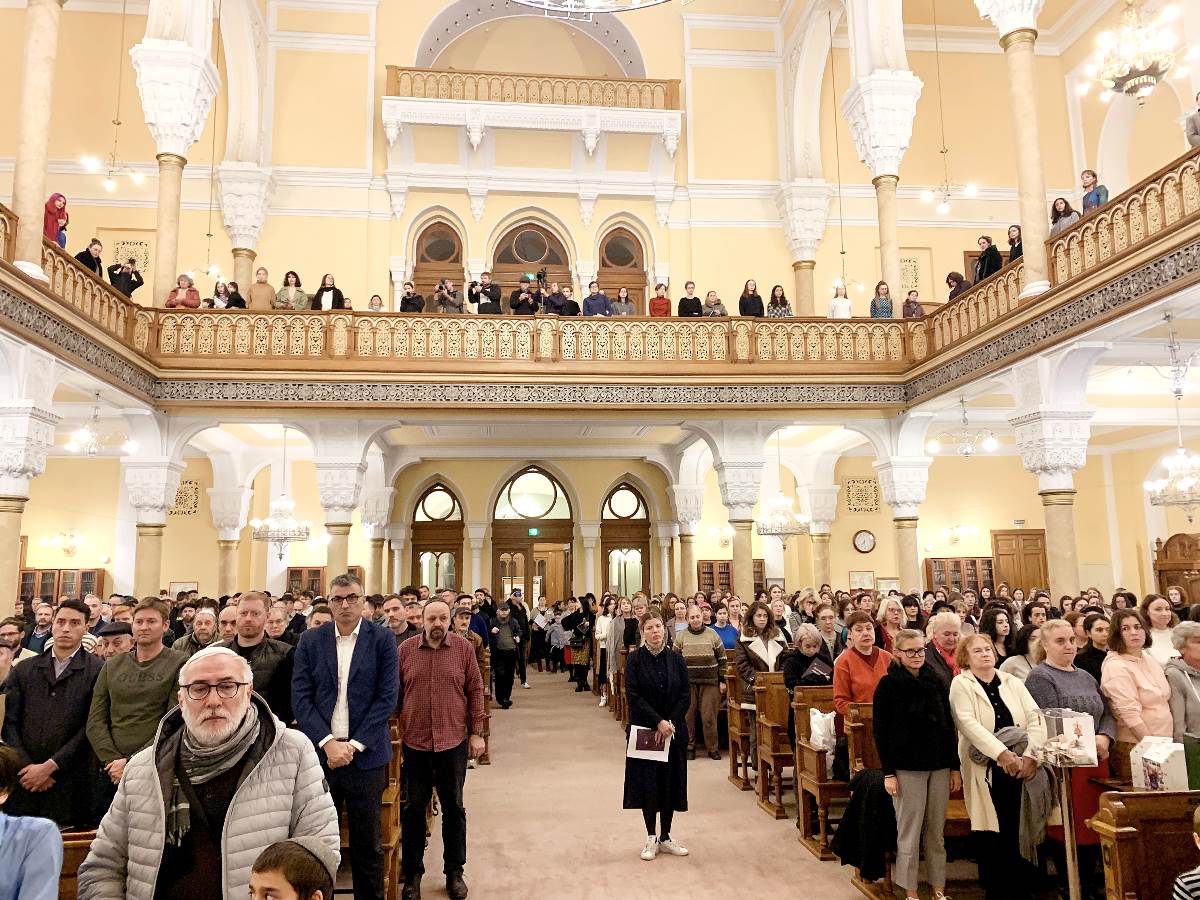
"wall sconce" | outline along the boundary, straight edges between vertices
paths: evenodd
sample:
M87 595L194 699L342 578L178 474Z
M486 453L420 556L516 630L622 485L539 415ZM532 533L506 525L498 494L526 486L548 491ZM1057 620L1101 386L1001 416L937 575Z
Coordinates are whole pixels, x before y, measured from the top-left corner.
M721 528L713 527L709 529L710 536L717 539L722 548L727 548L731 546L732 541L735 531L731 525L727 524Z
M956 545L963 538L975 537L980 532L976 526L953 525L948 528L943 530L942 535L951 545Z
M66 557L74 557L79 547L84 541L83 537L71 532L60 532L51 538L42 538L39 543L44 547L54 547L60 550Z

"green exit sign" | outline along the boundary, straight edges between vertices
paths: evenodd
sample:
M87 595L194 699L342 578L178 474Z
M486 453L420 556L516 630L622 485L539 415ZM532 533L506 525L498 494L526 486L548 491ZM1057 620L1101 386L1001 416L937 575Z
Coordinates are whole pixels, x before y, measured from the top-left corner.
M539 535L539 529L535 527L528 529L528 536L535 537Z

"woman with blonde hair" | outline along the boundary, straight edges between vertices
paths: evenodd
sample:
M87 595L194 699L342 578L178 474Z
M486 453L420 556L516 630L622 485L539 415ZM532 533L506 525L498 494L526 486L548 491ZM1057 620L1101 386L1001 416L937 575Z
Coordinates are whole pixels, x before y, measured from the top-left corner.
M875 627L875 645L890 652L894 645L895 636L909 624L907 615L900 598L892 597L886 597L881 601L876 615L877 623Z

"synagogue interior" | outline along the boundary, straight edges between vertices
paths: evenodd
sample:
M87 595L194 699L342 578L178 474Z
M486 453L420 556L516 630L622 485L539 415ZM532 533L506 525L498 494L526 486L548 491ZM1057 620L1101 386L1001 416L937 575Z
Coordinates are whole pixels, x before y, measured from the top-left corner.
M382 629L389 596L461 597L483 623L487 761L464 776L470 831L465 874L476 896L550 898L777 895L807 884L820 897L1187 897L1175 881L1199 864L1200 767L1148 788L1148 735L1191 755L1199 745L1200 553L1200 0L0 0L0 625L13 620L16 657L65 601L95 599L96 639L116 607L162 597L179 638L194 634L182 601L220 611L256 591L304 623L350 572ZM1126 722L1128 697L1097 674L1089 686L1117 732L1097 737L1104 776L1041 762L1055 809L1026 884L997 885L1011 831L987 764L965 762L967 688L947 687L952 791L931 819L882 794L898 821L874 867L842 851L861 808L850 779L877 772L881 792L897 779L873 687L913 639L958 679L981 677L967 651L982 634L995 659L1048 659L1055 623L1071 625L1082 665L1093 614L1122 629L1127 608L1166 662L1195 696L1170 702L1165 728ZM675 644L698 608L704 625L734 625L711 695L692 685L685 767L689 794L650 871L629 799L627 663L650 646L641 618L632 644L618 641L623 600L641 598ZM799 658L830 607L828 679L785 684L782 662L734 656L780 621L782 653ZM64 828L59 897L108 897L93 877L98 814ZM420 897L401 853L401 801L384 792L381 848L386 897ZM884 661L866 690L837 681L863 609ZM516 692L497 686L513 644L488 648L498 604L525 617ZM335 896L364 896L353 835L343 821ZM545 629L581 613L595 631L552 653ZM520 865L535 846L557 847L584 865ZM451 850L434 817L426 857ZM962 653L935 642L949 613ZM812 731L821 715L838 724L826 748ZM229 881L243 897L254 853ZM427 874L425 896L443 896L439 874ZM77 766L99 766L85 739ZM3 745L22 727L6 715Z

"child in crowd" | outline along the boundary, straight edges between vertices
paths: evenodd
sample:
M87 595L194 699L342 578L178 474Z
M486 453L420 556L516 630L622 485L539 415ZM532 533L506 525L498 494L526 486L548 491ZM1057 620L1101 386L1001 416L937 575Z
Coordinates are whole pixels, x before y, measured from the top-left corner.
M548 666L551 673L557 673L560 667L564 665L564 649L567 645L567 635L560 623L561 617L556 603L555 609L549 618L546 628L546 639L549 647L548 660Z
M1180 874L1175 881L1171 900L1200 900L1200 866ZM1197 846L1200 847L1200 807L1197 808L1193 816L1193 839Z
M331 900L340 859L339 854L318 837L306 836L278 842L267 847L258 857L253 865L250 881L250 900Z

